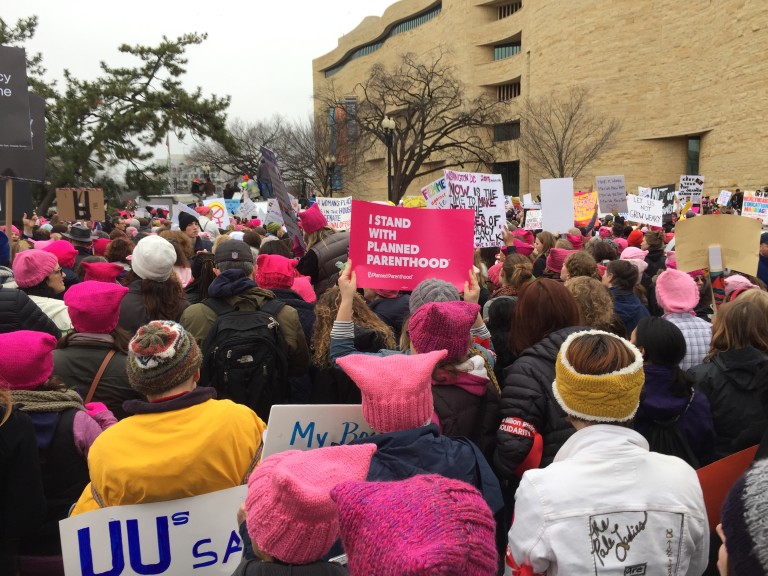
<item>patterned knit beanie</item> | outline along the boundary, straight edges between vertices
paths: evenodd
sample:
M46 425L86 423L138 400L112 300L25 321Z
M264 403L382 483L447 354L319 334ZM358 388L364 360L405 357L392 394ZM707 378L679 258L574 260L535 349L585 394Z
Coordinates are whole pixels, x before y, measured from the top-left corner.
M277 222L268 222L265 227L267 231L268 232L273 235L276 235L281 228L281 225Z
M726 540L725 544L728 554L728 564L733 573L739 576L765 576L768 572L768 459L756 462L747 472L738 479L728 494L723 504L721 516L722 529Z
M161 394L183 383L192 377L201 364L201 356L199 348L195 341L184 329L181 325L171 321L153 321L139 328L129 344L127 367L128 380L133 389L144 395L154 395Z
M590 330L570 334L561 347L556 360L556 378L553 384L554 397L566 413L580 419L592 422L625 422L633 418L639 406L640 396L644 383L643 357L639 350L630 342L613 334L598 330ZM608 374L579 374L574 368L569 353L571 345L578 338L596 335L616 340L628 349L634 360L627 366Z
M302 452L295 450L278 453L267 458L255 469L248 482L248 493L245 503L248 533L261 550L283 562L300 565L317 561L326 554L339 536L337 508L330 496L330 490L340 482L366 479L371 459L376 450L376 444L362 444L351 446L334 446Z
M700 297L698 288L694 280L687 273L674 269L667 269L659 275L656 281L656 297L659 305L665 313L683 313L692 311L698 303Z
M347 557L350 576L367 576L371 574L467 576L491 576L496 574L498 558L494 543L495 523L491 512L480 493L473 487L463 482L437 475L418 475L406 480L393 482L344 482L333 488L331 495L338 505L342 540Z
M444 350L417 355L395 354L382 357L373 355L353 354L337 359L336 363L356 384L362 392L362 410L364 418L375 431L385 433L407 430L425 426L433 414L433 399L431 387L433 370L439 361L445 358L448 353Z
M433 302L427 303L421 307L411 316L408 326L409 333L415 350L419 353L431 352L437 350L447 350L446 361L455 361L467 355L470 343L470 330L477 317L480 308L477 304L461 301L453 302Z
M56 338L47 333L23 330L0 334L0 383L12 390L33 390L46 382L53 372L54 366L52 353L57 344Z
M439 279L428 279L419 283L413 291L410 297L409 304L409 309L411 314L427 302L437 302L456 301L460 300L459 292L453 284Z

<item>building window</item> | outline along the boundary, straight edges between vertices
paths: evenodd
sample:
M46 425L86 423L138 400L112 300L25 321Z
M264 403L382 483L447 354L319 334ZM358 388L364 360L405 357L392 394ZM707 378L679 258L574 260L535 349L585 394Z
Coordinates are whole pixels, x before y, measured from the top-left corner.
M521 50L521 43L522 42L518 41L495 46L494 47L494 61L505 59L515 55L519 54Z
M686 174L691 175L699 175L700 137L688 137L687 160L687 169Z
M421 14L402 22L401 22L391 29L387 37L391 37L396 35L413 29L424 24L441 13L441 3L439 5Z
M500 20L508 17L512 15L518 11L522 8L522 1L518 1L505 4L498 7L498 19Z
M518 139L520 136L520 121L512 122L494 125L493 130L493 142L503 142Z
M514 82L497 86L497 95L498 101L507 101L513 99L521 95L521 84L519 80Z
M519 196L519 179L520 173L518 161L509 162L497 163L492 166L492 170L494 174L499 174L502 176L504 196Z

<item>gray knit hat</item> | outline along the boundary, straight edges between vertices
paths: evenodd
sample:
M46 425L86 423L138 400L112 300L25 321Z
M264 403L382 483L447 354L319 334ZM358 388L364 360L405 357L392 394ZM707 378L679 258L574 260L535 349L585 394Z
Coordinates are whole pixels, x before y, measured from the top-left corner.
M460 300L459 292L453 284L439 279L427 279L418 284L411 294L409 304L410 313L414 312L423 305L429 302L439 302L456 301Z

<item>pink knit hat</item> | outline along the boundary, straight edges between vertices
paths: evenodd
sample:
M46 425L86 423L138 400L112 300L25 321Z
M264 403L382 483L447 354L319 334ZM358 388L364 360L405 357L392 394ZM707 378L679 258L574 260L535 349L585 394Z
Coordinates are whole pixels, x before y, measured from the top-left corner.
M41 247L43 251L49 252L57 257L59 265L63 267L73 268L75 264L75 260L78 253L77 249L69 242L65 240L57 240L43 247Z
M648 251L639 249L639 248L633 246L629 246L623 250L621 255L621 259L628 260L642 260L644 261L648 254Z
M677 269L677 265L676 252L672 251L667 253L665 262L666 268Z
M0 378L10 390L33 390L45 383L52 374L54 366L52 353L57 344L56 338L49 334L35 331L22 330L0 334Z
M474 303L462 301L432 302L423 305L411 316L408 326L409 334L415 350L419 353L424 353L439 350L447 350L446 360L452 362L466 356L470 343L470 329L477 318L480 307Z
M530 256L533 252L534 246L526 243L515 238L513 241L516 253L520 254L524 256Z
M195 211L200 215L205 216L209 213L212 212L212 208L209 206L197 206L196 208L195 206Z
M265 289L289 289L293 284L295 276L295 271L297 262L283 256L277 255L260 254L257 259L257 264L256 281L259 287Z
M612 229L608 227L602 225L599 229L598 233L600 238L603 239L607 239L612 237Z
M253 218L248 221L247 226L250 228L256 228L260 226L261 226L261 220L257 218Z
M138 230L136 227L132 226L128 226L125 231L129 238L133 239L134 238L138 235Z
M294 278L291 288L294 291L304 300L309 303L315 303L317 296L312 286L310 277L306 276L298 276Z
M614 238L613 241L616 245L617 246L619 255L621 255L626 248L628 247L628 243L626 239L622 238Z
M360 482L350 481L339 484L331 492L331 496L338 506L342 542L347 555L350 576L367 576L373 574L465 576L486 576L496 574L498 556L494 544L495 524L492 513L477 489L464 482L433 474L414 476L406 480L391 482Z
M687 273L674 269L667 269L658 276L656 283L656 295L658 303L665 313L683 313L692 311L699 302L699 293L698 288L695 282Z
M535 241L534 235L532 231L526 229L518 228L512 232L512 235L521 238L526 244L533 245Z
M498 262L488 269L488 280L496 286L499 287L501 286L500 275L503 265L502 262Z
M12 268L17 285L21 288L26 288L35 286L40 283L59 266L58 260L55 255L44 250L39 250L33 249L20 252L14 257Z
M433 400L431 386L433 371L438 362L446 358L447 351L442 350L417 355L395 354L382 357L359 354L353 354L337 359L336 363L356 384L362 392L362 409L364 418L375 431L382 433L394 432L417 428L425 425L430 419L433 413Z
M299 218L303 231L307 234L311 234L323 228L328 224L317 203L315 203L308 209L300 213Z
M82 262L81 265L85 273L84 280L89 281L93 281L115 283L117 279L125 270L121 264L105 262Z
M67 306L72 324L76 331L81 333L108 334L114 330L118 323L121 301L128 291L127 287L114 283L89 280L71 286L64 295L64 302Z
M549 252L546 259L546 267L559 275L566 259L570 254L577 252L577 250L569 250L558 248L552 248Z
M93 247L94 255L100 256L104 256L107 247L111 241L109 238L96 238L93 242Z
M567 233L566 238L573 246L574 250L579 250L583 247L584 237L580 234L576 235Z
M724 279L726 297L731 295L735 290L745 290L759 288L745 277L741 275L732 275Z
M266 553L285 563L302 565L317 561L328 551L339 536L337 508L330 495L331 489L341 482L366 480L371 459L376 450L376 444L361 444L350 446L335 446L306 451L293 450L275 454L262 461L249 478L245 504L247 529L254 543Z

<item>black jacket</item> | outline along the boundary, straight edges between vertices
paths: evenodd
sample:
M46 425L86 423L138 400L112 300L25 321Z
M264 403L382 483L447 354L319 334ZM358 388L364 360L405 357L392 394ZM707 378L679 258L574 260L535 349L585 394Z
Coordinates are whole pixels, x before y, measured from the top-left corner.
M375 300L369 304L370 309L383 321L392 328L396 341L399 341L404 318L409 314L409 306L410 294L402 294L394 298L380 298Z
M498 473L506 479L517 482L518 478L515 471L528 455L533 445L533 429L543 437L543 451L540 467L545 467L552 462L558 450L575 431L571 424L566 420L564 412L554 398L552 387L555 376L555 363L558 351L569 334L586 329L582 327L569 327L552 333L530 348L522 352L520 356L505 372L506 377L502 388L501 411L502 426L519 432L498 430L494 466Z
M348 569L338 564L325 562L317 562L305 565L288 565L280 563L270 562L263 562L257 559L243 559L237 569L233 572L232 576L346 576L349 574Z
M29 330L43 332L53 335L57 339L61 337L61 332L55 324L22 290L2 286L0 290L0 333L6 333L21 330Z
M125 330L133 337L139 328L153 320L161 320L161 318L151 318L147 310L144 306L142 296L142 279L138 278L127 286L129 290L121 301L118 325ZM171 319L176 322L179 322L181 315L189 304L185 298L179 301L178 316Z
M715 457L719 459L759 443L768 428L768 418L761 402L761 394L768 386L768 354L751 347L722 352L713 357L709 362L691 368L689 372L695 379L695 387L706 395L709 400L715 431Z
M311 342L315 319L314 304L306 301L297 293L290 289L268 289L275 294L276 299L295 309L299 317L299 321L304 332L306 341Z

